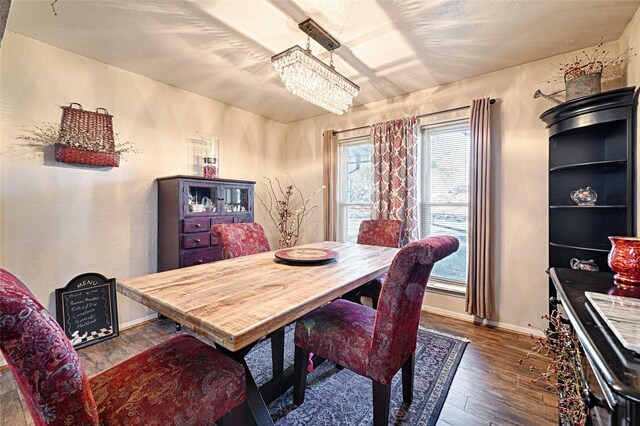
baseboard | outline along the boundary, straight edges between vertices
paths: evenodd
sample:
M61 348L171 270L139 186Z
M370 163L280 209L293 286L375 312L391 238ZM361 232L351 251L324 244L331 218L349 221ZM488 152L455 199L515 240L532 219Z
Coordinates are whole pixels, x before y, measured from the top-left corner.
M120 324L119 327L120 330L125 330L132 327L136 326L140 324L154 319L157 318L157 313L153 313L143 317L139 318L129 321Z
M119 324L119 330L121 331L136 326L140 324L157 318L157 313L153 313L146 316ZM0 353L0 368L6 367L8 364L4 358Z
M531 327L532 328L518 326L503 322L486 320L478 321L477 317L465 313L461 313L435 307L423 305L422 310L425 312L433 313L439 315L460 320L477 324L486 324L495 327L527 335L544 336L541 330Z

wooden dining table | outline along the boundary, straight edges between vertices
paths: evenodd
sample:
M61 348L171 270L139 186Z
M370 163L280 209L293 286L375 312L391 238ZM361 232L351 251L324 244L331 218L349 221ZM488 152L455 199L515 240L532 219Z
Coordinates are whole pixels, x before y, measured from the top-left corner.
M280 372L274 371L274 378L258 389L244 359L251 348L265 336L274 335L302 316L379 276L387 270L399 249L384 247L326 241L304 245L298 248L317 248L338 251L339 257L335 260L313 264L286 263L277 259L273 251L158 273L117 281L117 290L124 295L179 323L214 342L219 349L245 365L247 380L247 402L257 425L273 424L266 405L290 386L292 368Z

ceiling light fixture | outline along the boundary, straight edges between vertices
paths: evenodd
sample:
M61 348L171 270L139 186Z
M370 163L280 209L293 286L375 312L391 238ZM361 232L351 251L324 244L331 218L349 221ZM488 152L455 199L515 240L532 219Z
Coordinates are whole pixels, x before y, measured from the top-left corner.
M297 45L290 48L272 57L271 60L287 89L294 94L312 103L338 115L342 114L349 108L359 91L359 87L348 79L336 71L333 64L333 51L341 45L336 40L312 20L309 19L299 24L299 28L308 35L306 50ZM312 38L331 53L330 65L327 65L313 55L310 49L310 38Z

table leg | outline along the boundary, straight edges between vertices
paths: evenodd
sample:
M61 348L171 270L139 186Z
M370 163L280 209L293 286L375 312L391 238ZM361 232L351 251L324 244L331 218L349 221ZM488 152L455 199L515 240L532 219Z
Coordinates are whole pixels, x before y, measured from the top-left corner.
M271 340L272 358L272 371L273 377L277 377L283 374L284 368L284 356L285 334L285 328L280 329L275 331L269 335Z
M257 386L250 370L245 360L245 357L255 344L252 344L236 352L232 352L220 345L216 345L217 349L226 355L242 364L245 369L246 399L247 405L255 422L259 426L273 426L274 424L267 407L265 400ZM250 420L245 417L245 421Z
M246 363L243 358L241 361L245 368L246 382L246 400L255 421L258 426L273 426L274 424L264 400Z

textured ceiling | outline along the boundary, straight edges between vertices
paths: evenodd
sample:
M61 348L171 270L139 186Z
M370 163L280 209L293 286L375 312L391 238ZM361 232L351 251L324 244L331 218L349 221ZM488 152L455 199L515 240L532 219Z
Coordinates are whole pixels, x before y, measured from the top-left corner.
M294 96L284 88L270 62L270 57L296 44L304 46L307 37L296 26L310 16L343 44L335 53L335 68L362 88L353 105L359 105L479 75L589 46L603 37L605 41L618 39L640 4L639 0L492 1L322 0L230 0L207 1L59 0L55 3L57 17L52 13L51 0L14 0L7 25L9 30L117 67L122 68L251 112L286 123L326 113L325 111ZM314 42L311 49L315 55L328 62L328 53Z

